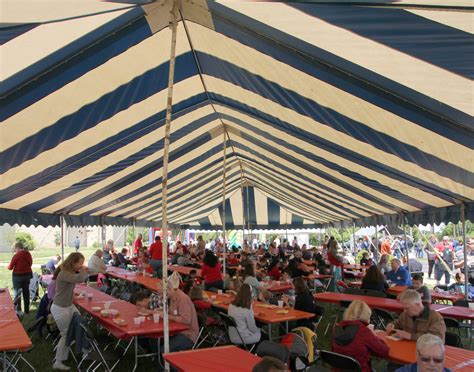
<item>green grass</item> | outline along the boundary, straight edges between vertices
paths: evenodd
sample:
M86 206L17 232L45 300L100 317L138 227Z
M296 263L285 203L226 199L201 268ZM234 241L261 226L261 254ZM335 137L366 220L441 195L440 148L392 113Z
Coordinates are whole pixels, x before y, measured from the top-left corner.
M61 253L61 248L40 248L30 252L33 258L33 271L40 273L40 266L46 263L54 256ZM14 253L8 252L0 252L0 287L5 287L7 286L11 288L12 284L11 277L11 271L8 270L7 267ZM95 252L96 248L88 247L81 247L80 251L85 257L86 264L91 255ZM65 256L67 257L68 254L75 251L74 247L65 247Z

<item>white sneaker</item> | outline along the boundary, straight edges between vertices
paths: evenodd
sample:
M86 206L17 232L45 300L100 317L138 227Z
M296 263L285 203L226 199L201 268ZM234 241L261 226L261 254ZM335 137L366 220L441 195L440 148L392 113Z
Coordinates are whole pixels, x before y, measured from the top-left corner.
M66 371L70 370L70 367L67 366L60 362L56 362L54 363L52 368L55 370L61 370Z

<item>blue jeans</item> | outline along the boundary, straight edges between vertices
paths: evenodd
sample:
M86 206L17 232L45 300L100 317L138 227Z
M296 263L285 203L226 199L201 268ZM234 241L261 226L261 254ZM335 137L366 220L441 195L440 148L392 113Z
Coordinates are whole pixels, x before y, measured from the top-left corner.
M154 259L150 260L150 264L154 271L158 277L162 277L162 260L152 260Z
M192 348L194 344L188 337L180 333L177 334L169 338L169 352L173 352L185 350L188 350ZM157 343L156 339L148 338L142 338L144 339L139 339L139 343L146 348L149 352L154 353L158 353ZM165 344L161 343L160 348L161 352L164 353L164 345Z
M15 308L17 311L21 311L21 298L18 298L20 294L21 289L23 297L25 313L29 313L30 299L30 295L29 288L30 280L32 276L30 272L29 274L16 275L12 275L12 279L14 291L14 297L16 304Z

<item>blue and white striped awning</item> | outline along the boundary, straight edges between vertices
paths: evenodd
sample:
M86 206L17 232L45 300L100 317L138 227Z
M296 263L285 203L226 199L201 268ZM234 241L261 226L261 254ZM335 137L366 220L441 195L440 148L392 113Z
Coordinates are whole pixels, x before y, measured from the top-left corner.
M227 130L227 201L231 215L226 220L238 227L242 222L237 211L243 181L256 198L254 209L264 213L250 216L250 225L282 224L281 210L290 213L292 225L315 225L347 221L362 224L400 222L403 214L410 223L457 221L463 204L467 218L474 219L474 145L473 105L474 48L472 3L465 1L371 1L372 5L265 2L182 0L179 24L171 133L168 214L170 225L219 226L222 201L223 129ZM60 214L73 224L160 223L163 143L170 47L169 17L172 1L143 2L43 1L39 2L3 0L0 33L1 50L0 173L0 222L35 224L56 224Z

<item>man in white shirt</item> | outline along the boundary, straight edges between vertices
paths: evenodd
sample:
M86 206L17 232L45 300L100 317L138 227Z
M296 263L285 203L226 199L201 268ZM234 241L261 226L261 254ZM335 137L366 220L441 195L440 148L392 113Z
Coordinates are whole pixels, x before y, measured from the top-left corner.
M102 259L102 255L103 253L101 249L98 249L95 253L95 254L90 257L88 264L89 272L90 276L97 276L99 273L104 274L106 273L106 265Z

